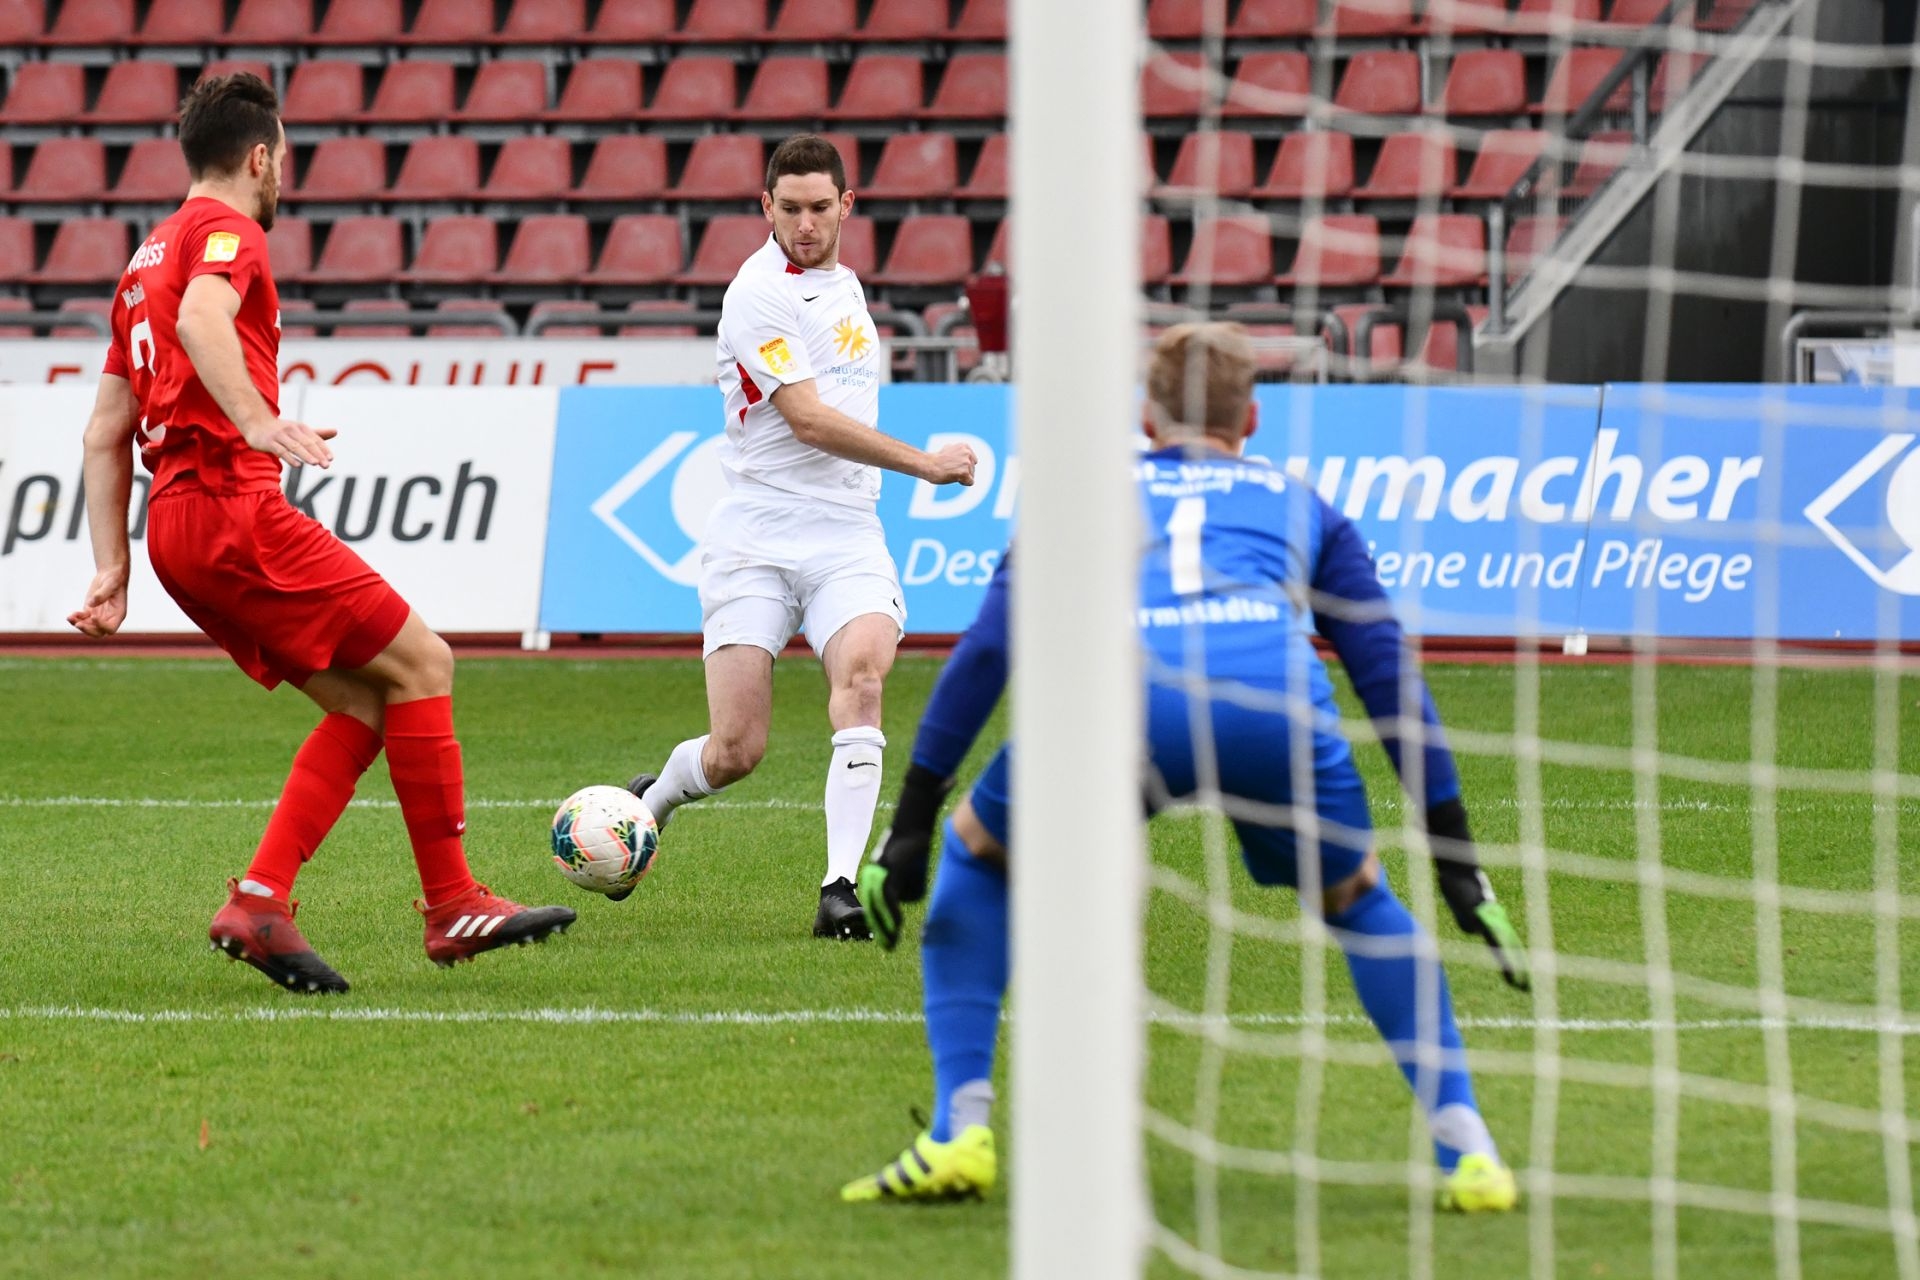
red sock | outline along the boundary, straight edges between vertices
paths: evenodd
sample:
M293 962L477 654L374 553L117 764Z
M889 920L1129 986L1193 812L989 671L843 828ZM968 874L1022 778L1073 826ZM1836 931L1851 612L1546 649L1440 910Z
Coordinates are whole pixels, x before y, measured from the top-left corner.
M310 859L342 813L360 778L381 751L381 736L358 719L337 712L324 717L296 753L292 769L245 878L269 887L281 899L287 899L301 864Z
M465 828L463 767L460 749L453 733L452 706L450 695L387 705L385 721L386 746L392 783L405 821L428 907L440 905L474 886L461 843Z

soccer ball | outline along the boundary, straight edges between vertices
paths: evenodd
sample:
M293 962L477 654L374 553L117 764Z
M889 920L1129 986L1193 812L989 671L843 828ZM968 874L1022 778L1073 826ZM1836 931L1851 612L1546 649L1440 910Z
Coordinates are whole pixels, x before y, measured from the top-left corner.
M638 797L615 785L594 785L580 789L561 804L554 817L551 832L553 859L565 877L588 891L623 898L651 867L657 851L659 835L655 818Z

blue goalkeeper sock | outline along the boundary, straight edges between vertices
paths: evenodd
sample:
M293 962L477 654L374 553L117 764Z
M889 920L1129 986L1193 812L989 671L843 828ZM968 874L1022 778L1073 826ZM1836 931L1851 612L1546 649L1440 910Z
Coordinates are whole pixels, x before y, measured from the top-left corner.
M927 1035L934 1065L935 1097L930 1133L934 1140L944 1142L971 1123L987 1123L983 1108L991 1102L990 1082L1002 1002L1009 976L1009 891L1005 870L977 859L966 849L950 821L945 824L945 841L922 935L924 1001ZM962 1094L964 1115L955 1120L956 1094Z
M1450 1173L1464 1153L1498 1154L1476 1105L1445 975L1435 959L1423 959L1415 953L1425 940L1424 932L1383 880L1340 915L1326 922L1340 932L1340 939L1358 995L1371 1020L1389 1046L1427 1117L1433 1134L1436 1163ZM1438 1064L1419 1062L1419 983L1424 979L1434 984L1437 1007L1429 1011L1443 1060ZM1356 939L1392 942L1387 954L1370 954L1353 945Z

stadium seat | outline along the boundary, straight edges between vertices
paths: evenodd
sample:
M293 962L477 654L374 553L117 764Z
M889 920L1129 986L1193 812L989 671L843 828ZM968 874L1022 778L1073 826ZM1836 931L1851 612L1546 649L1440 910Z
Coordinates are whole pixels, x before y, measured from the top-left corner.
M1155 54L1142 69L1140 85L1142 112L1147 119L1177 117L1197 117L1206 111L1208 95L1208 69L1202 54L1193 52Z
M1515 220L1507 236L1505 252L1505 274L1509 284L1524 276L1551 247L1563 232L1568 220L1558 216L1526 216Z
M324 45L386 45L399 43L404 37L404 13L401 0L331 0L312 42Z
M590 42L614 44L641 44L654 43L673 38L676 28L675 0L620 0L620 3L602 3L586 38Z
M110 200L129 203L176 204L183 200L190 184L190 178L178 139L162 137L139 140L132 145L118 177L108 194Z
M588 222L583 216L576 214L544 214L523 218L516 229L505 259L489 279L498 285L569 285L585 276L591 265Z
M78 120L85 113L86 103L84 69L78 64L40 62L28 62L16 68L4 106L0 108L0 123L12 125L35 124L66 124Z
M1240 9L1229 24L1228 35L1239 38L1302 38L1314 34L1319 22L1319 0L1243 0Z
M1009 135L1003 133L991 135L985 139L965 185L954 191L954 198L962 200L984 200L1005 201L1009 195L1010 146Z
M1217 12L1223 21L1227 6L1224 0L1149 0L1146 17L1148 34L1154 40L1196 40L1207 34L1207 21L1210 4L1217 4Z
M310 339L318 336L318 330L314 322L318 312L316 305L309 299L282 297L279 308L281 320L279 330L281 339ZM276 282L281 278L276 269L275 274Z
M671 199L742 201L755 197L763 190L766 167L766 150L760 137L742 134L719 134L696 138L679 181L667 194Z
M766 38L769 32L766 0L695 0L679 33L679 38L690 43L704 43L754 41Z
M580 201L632 201L660 199L667 185L668 169L666 145L663 139L647 135L617 134L602 138L597 143L582 177L571 198Z
M547 79L549 69L543 60L513 59L484 63L478 70L464 102L456 114L457 120L497 122L533 120L545 115L548 105Z
M1455 57L1445 80L1440 107L1443 114L1457 118L1518 115L1526 112L1528 104L1524 57L1515 50L1464 51Z
M1670 0L1613 0L1605 21L1610 25L1644 27L1659 18ZM1682 4L1673 17L1676 26L1693 18L1695 5L1691 2Z
M308 274L309 281L321 284L348 283L388 284L399 275L404 263L400 222L396 218L380 215L357 215L336 220L332 224L318 258Z
M1467 178L1448 193L1455 199L1488 200L1502 198L1545 151L1552 135L1538 130L1493 130L1484 134Z
M725 285L731 282L742 263L765 243L769 233L768 224L760 214L746 215L721 215L710 220L701 233L691 266L679 276L679 282L690 285Z
M861 186L865 173L863 168L858 136L850 132L824 131L817 135L834 145L841 155L849 187L857 188Z
M423 0L406 37L409 43L455 46L485 45L492 41L495 28L493 5L465 0ZM619 8L619 4L608 4L608 8Z
M838 103L828 114L834 118L895 121L916 119L920 116L924 100L924 81L921 61L916 57L897 55L864 55L854 59Z
M859 27L856 0L785 0L770 35L776 41L828 41L848 39Z
M479 144L473 138L459 135L437 135L417 139L410 144L388 195L391 200L405 202L471 201L480 190Z
M423 333L428 338L496 339L508 336L498 325L468 322L463 324L456 319L448 323L431 323ZM440 299L434 309L437 314L445 314L451 317L483 315L497 317L506 314L500 302L491 299L455 297Z
M1655 113L1664 112L1673 97L1682 96L1689 90L1705 61L1705 55L1693 53L1668 53L1660 56L1650 80L1648 95L1649 110Z
M289 124L332 124L358 119L365 103L363 67L351 62L317 60L300 63L293 68L282 104L282 119ZM448 78L448 92L450 98L452 80Z
M136 29L134 0L70 0L60 6L51 30L43 39L43 43L55 45L106 46L128 43L134 36Z
M1148 287L1167 283L1171 279L1172 269L1171 229L1168 218L1150 213L1143 218L1140 231L1140 282Z
M15 177L14 152L12 146L0 139L0 202L4 202L7 193L13 190Z
M419 123L445 122L454 115L454 68L447 63L409 60L392 64L385 69L370 106L361 117L368 124Z
M64 298L56 309L58 313L73 316L94 316L104 323L111 324L111 314L115 299L111 297L84 296ZM93 339L99 337L99 331L89 324L76 323L57 327L49 331L49 336L56 338Z
M270 266L277 283L303 283L310 275L312 264L312 235L310 223L304 218L284 215L275 217L274 225L267 233Z
M496 270L499 260L497 227L493 219L475 214L434 218L427 223L412 263L400 278L411 283L464 283L485 280Z
M1241 59L1228 86L1221 114L1228 117L1294 117L1306 114L1312 102L1312 69L1306 53L1281 51L1253 53Z
M272 86L275 82L273 68L266 62L257 59L229 57L215 60L202 67L195 81L232 75L244 72L252 74Z
M1601 0L1520 0L1511 28L1515 33L1565 38L1578 34L1578 25L1599 23L1601 16Z
M1513 19L1505 0L1429 0L1425 18L1430 31L1437 35L1470 35L1503 34L1513 29Z
M921 114L924 118L951 120L1000 120L1005 118L1008 108L1008 65L1005 55L996 53L957 53L949 60L932 102Z
M1441 196L1456 183L1458 169L1455 145L1450 134L1434 131L1418 131L1391 135L1386 138L1368 180L1352 193L1356 199L1383 199L1406 200Z
M1622 55L1621 50L1601 48L1575 48L1567 51L1554 66L1541 100L1531 105L1530 110L1540 114L1570 115L1582 107L1617 64ZM1619 88L1623 91L1629 87L1623 83Z
M1167 181L1153 188L1155 197L1189 198L1211 193L1220 197L1235 198L1246 196L1252 189L1255 179L1253 139L1249 134L1201 130L1187 135L1182 139Z
M45 36L47 28L47 16L45 0L0 0L0 47L25 47L39 44Z
M29 219L17 217L0 217L0 277L10 281L25 280L35 269L34 225Z
M982 263L982 271L991 266L997 265L1005 270L1011 270L1011 218L1003 218L997 225Z
M946 0L875 0L866 21L857 34L860 39L871 41L929 41L944 38L948 29L948 14Z
M1380 275L1379 226L1377 219L1367 215L1332 214L1311 218L1304 227L1291 270L1276 279L1285 287L1358 288L1374 284Z
M1008 37L1008 17L1007 0L965 0L961 11L954 21L948 33L949 38L958 41L978 41L1005 42Z
M487 200L554 201L565 199L573 187L573 165L571 144L566 138L544 135L520 135L508 139L503 143L481 194Z
M678 278L685 258L680 221L676 216L661 214L630 214L615 218L594 267L584 278L584 283L595 285L628 286L647 286L669 283Z
M1173 284L1184 286L1203 285L1218 287L1264 286L1273 282L1273 238L1266 217L1255 215L1203 219L1195 224L1192 240L1182 269L1170 277Z
M1249 193L1254 199L1320 200L1344 198L1351 193L1355 178L1354 141L1349 134L1327 131L1295 131L1284 135L1268 179Z
M333 336L338 338L381 339L401 339L415 336L415 330L407 323L343 326L333 329ZM355 298L347 301L340 310L355 314L393 314L404 316L413 309L406 301L394 298Z
M17 190L8 198L19 203L53 203L70 204L99 202L105 197L107 172L105 144L93 137L58 137L41 142L33 151Z
M1415 33L1422 29L1413 12L1412 0L1334 0L1332 16L1329 25L1331 34L1339 38L1371 38L1397 36Z
M241 0L223 42L230 45L295 45L306 41L314 29L312 0Z
M1486 282L1486 227L1480 216L1469 214L1422 214L1416 217L1407 237L1399 264L1380 280L1384 286L1397 288L1424 287L1439 289L1471 288Z
M158 124L174 119L180 97L177 68L171 63L128 59L117 62L108 68L98 97L86 120L91 124Z
M289 196L302 201L366 202L382 198L386 190L386 158L384 143L376 137L344 137L321 140L317 145Z
M886 140L872 177L859 194L867 198L910 200L950 199L958 183L957 150L955 137L943 132L912 134L896 134Z
M53 285L74 284L112 284L118 280L128 261L131 250L126 223L115 217L87 217L65 220L57 227L47 258L38 270L27 277L28 283Z
M641 73L638 65L629 58L591 58L574 63L556 107L547 116L554 121L629 121L640 115L643 101Z
M903 287L945 285L962 283L972 272L971 223L966 217L955 215L927 215L905 219L899 226L884 268L874 279L877 284Z
M1606 132L1593 135L1583 144L1575 171L1565 190L1565 195L1575 198L1585 198L1591 195L1617 172L1632 153L1631 135L1624 132Z
M1730 32L1744 22L1755 6L1756 0L1713 0L1707 15L1699 21L1699 27L1702 31L1718 33Z
M642 114L649 119L707 121L726 119L734 113L737 100L735 65L731 59L709 56L680 56L668 64L656 89L653 101Z
M856 214L845 219L841 226L837 256L840 263L864 278L872 276L878 269L877 234L873 218Z
M768 58L761 61L743 103L735 114L741 120L793 121L826 117L830 99L828 66L823 58L808 56Z
M699 336L699 328L693 324L636 324L623 325L618 331L618 336L625 338L686 338ZM636 299L628 303L623 314L631 317L692 312L695 305L688 299Z
M505 20L495 38L501 43L544 44L562 44L576 42L586 34L587 29L585 0L513 0Z
M601 315L601 308L596 302L584 299L549 299L534 302L528 317L528 332L538 337L562 339L569 338L598 338L607 332L595 323L548 323L547 318L571 316L587 317Z
M1333 104L1338 110L1375 115L1415 115L1422 110L1419 55L1409 51L1372 51L1356 54L1339 80Z

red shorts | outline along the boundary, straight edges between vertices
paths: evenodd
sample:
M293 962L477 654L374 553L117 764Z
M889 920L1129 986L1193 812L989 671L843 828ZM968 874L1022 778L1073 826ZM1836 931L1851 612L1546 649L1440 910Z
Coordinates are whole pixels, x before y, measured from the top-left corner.
M279 488L225 497L191 489L164 493L149 504L146 539L152 565L162 585L186 615L227 652L248 676L269 689L284 681L300 687L315 672L333 667L358 668L373 660L397 637L411 610L390 585L319 522L294 508Z

